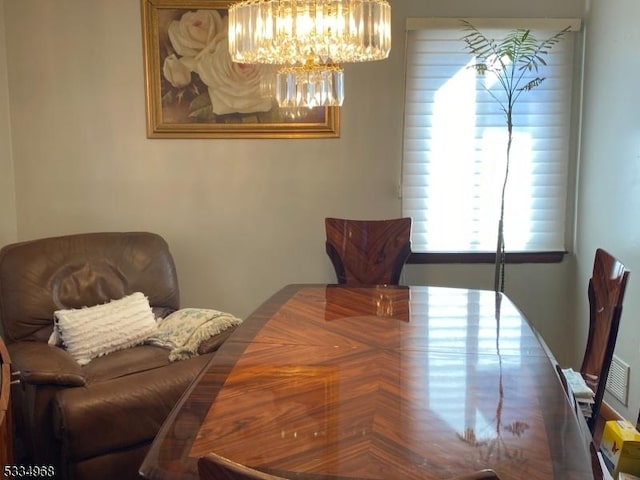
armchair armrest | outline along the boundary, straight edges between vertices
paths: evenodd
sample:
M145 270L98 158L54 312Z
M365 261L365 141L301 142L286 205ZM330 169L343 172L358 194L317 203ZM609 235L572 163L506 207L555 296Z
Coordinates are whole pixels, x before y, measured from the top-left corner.
M61 348L49 345L44 342L28 342L17 342L7 346L11 356L13 369L19 372L20 380L25 383L32 384L51 384L63 386L85 386L86 380L81 367L71 355Z

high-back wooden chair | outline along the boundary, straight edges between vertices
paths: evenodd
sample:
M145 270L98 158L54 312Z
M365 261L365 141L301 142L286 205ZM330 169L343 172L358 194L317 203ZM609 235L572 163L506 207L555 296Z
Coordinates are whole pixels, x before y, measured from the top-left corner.
M595 393L594 403L591 410L591 417L586 421L592 434L593 434L602 403L608 375L616 343L626 285L630 273L621 262L604 250L599 248L595 254L592 277L589 281L588 289L589 309L590 313L588 337L584 356L580 372L588 385Z
M411 252L410 242L411 224L411 218L402 218L386 220L353 220L334 218L325 218L326 238L326 251L334 267L339 284L360 285L379 285L383 284L398 285L402 269Z
M203 456L198 459L198 470L200 480L288 480L284 478L276 476L250 468L232 461L214 453L210 453Z
M448 480L500 480L496 472L490 469L486 469L452 478Z

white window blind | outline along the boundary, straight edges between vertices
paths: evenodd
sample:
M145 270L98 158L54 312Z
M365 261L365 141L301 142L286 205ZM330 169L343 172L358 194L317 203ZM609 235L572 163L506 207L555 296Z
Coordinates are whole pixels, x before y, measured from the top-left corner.
M501 192L505 168L507 141L506 116L488 90L503 99L501 87L490 74L481 77L470 66L474 60L462 41L465 32L459 19L408 19L407 36L403 171L403 215L412 217L412 252L494 252L496 247ZM523 92L515 106L513 117L513 140L505 207L505 246L507 251L560 251L565 249L565 232L573 73L574 33L568 33L551 50L539 72L531 72L530 79L540 76L545 77L544 82L532 91ZM490 20L470 19L471 23L488 37L498 40L515 28L529 28L539 41L548 38L569 25L579 30L579 20Z

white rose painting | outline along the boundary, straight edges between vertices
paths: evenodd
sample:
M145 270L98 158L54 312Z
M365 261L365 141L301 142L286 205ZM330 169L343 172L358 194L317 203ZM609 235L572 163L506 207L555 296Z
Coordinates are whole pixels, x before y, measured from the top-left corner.
M227 137L259 138L334 137L339 136L339 110L335 108L302 109L295 111L278 108L273 91L264 86L272 83L273 66L240 64L233 62L228 51L228 1L204 0L189 3L190 8L180 7L180 0L143 0L143 26L145 41L145 72L147 91L147 133L150 138L204 138Z

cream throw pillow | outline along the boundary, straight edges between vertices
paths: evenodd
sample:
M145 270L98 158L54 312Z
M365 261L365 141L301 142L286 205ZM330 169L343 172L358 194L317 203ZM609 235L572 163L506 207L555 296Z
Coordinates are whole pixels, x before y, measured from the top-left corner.
M146 343L170 349L169 361L183 360L198 355L198 348L201 343L231 327L241 324L243 320L231 314L211 309L191 308L183 308L158 321L158 331L147 339Z
M63 346L76 360L81 365L85 365L95 358L119 350L131 347L142 343L148 337L156 331L157 326L153 313L146 296L139 291L128 296L99 305L77 309L58 310L54 312L54 329L48 343L54 345Z

